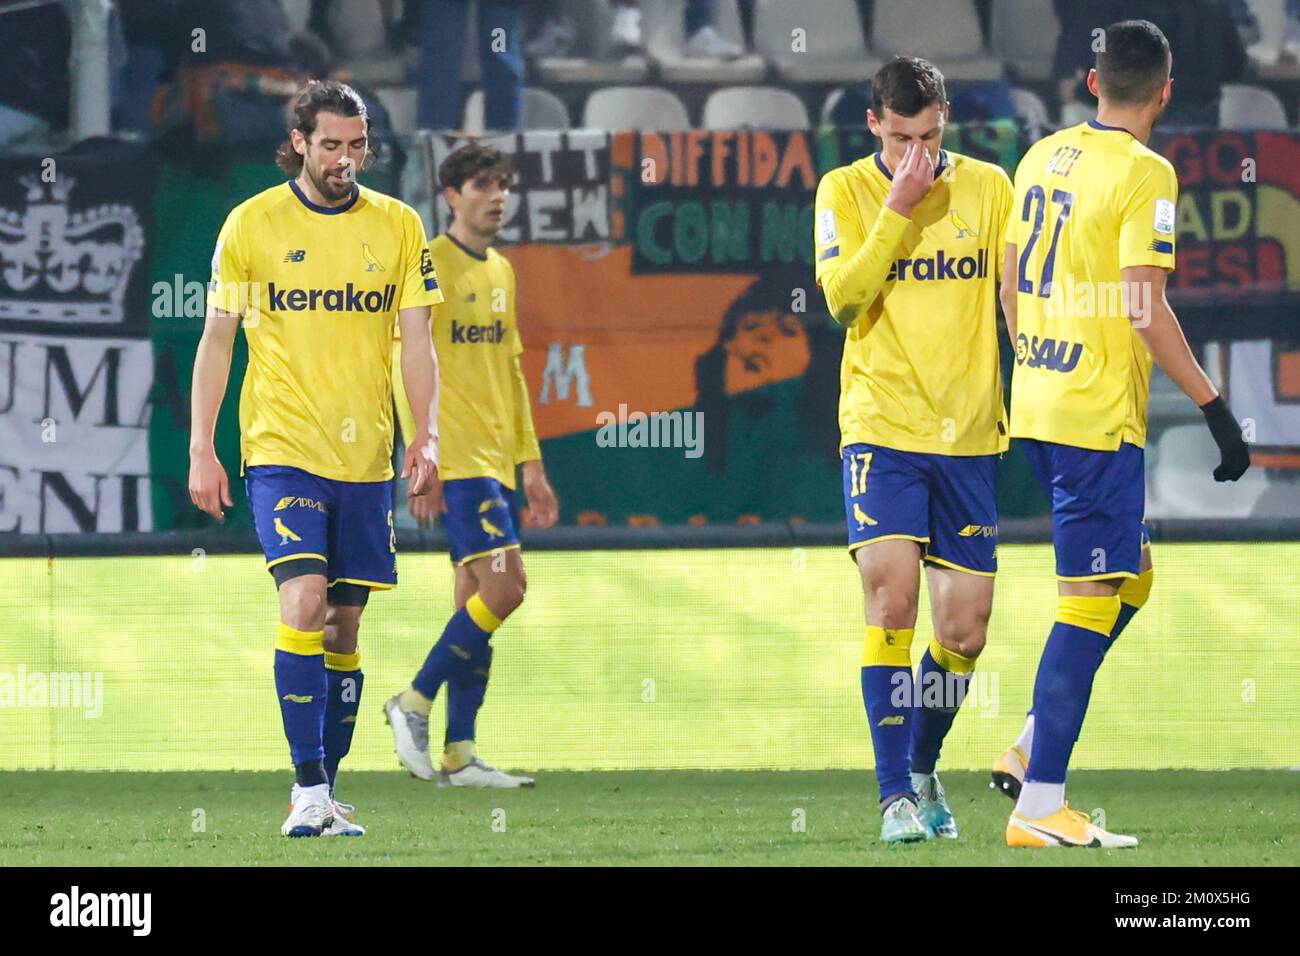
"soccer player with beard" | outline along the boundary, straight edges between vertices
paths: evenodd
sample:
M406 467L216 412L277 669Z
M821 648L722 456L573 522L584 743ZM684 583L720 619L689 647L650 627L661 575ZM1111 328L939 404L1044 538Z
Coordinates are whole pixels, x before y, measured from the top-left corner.
M294 178L248 199L229 213L214 250L206 323L194 362L189 488L194 504L220 521L232 503L227 474L214 449L214 431L229 375L234 339L242 319L250 358L240 397L241 463L253 521L279 594L280 618L274 665L276 691L296 776L283 833L291 837L364 834L334 797L338 766L350 747L363 681L357 642L360 617L371 592L396 586L396 560L392 513L393 391L390 364L395 324L406 340L401 369L414 422L402 473L417 495L437 480L437 367L429 336L429 308L442 301L420 217L408 205L354 182L371 157L366 105L351 87L330 81L309 83L294 99L290 139L280 147L276 162Z

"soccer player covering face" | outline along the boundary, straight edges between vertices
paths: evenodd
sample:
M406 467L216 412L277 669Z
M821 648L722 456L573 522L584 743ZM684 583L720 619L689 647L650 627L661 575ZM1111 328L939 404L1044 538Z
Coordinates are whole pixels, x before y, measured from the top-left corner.
M815 218L816 274L835 320L846 329L839 410L844 494L850 553L859 568L865 595L867 627L860 682L874 749L882 820L881 839L892 843L957 837L958 830L935 772L942 743L957 714L985 639L992 603L997 535L995 469L1008 441L1000 377L996 314L997 274L1012 195L1010 180L999 167L940 148L949 112L942 75L927 61L900 56L876 73L867 125L881 141L881 151L828 173L818 187ZM911 665L921 566L925 567L935 629L913 677Z
M433 313L433 338L442 371L438 418L441 423L443 458L439 482L409 499L411 514L424 524L441 511L455 574L455 611L409 686L384 704L400 761L414 776L448 786L513 788L534 785L531 777L508 774L487 765L476 753L476 717L484 701L493 655L490 637L523 602L526 580L519 539L520 517L516 495L516 469L520 465L531 521L541 528L556 523L558 503L544 472L520 358L523 349L517 325L515 276L508 260L491 246L503 222L513 174L508 161L497 149L470 144L449 155L439 167L439 181L454 218L447 234L434 239L429 247L446 299ZM445 682L447 719L441 768L435 773L429 752L429 716L434 699ZM399 376L409 344L404 329L394 357L394 374ZM414 436L416 423L405 408L398 408L404 435Z
M1222 454L1215 480L1237 480L1251 461L1238 424L1194 357L1165 296L1166 277L1175 264L1177 181L1172 165L1146 146L1155 122L1170 100L1172 88L1170 47L1160 29L1145 20L1111 25L1086 83L1099 100L1097 118L1045 138L1028 150L1016 172L1013 218L1006 247L1001 296L1016 354L1010 424L1052 505L1058 591L1057 615L1037 670L1032 711L1020 739L996 763L993 783L1018 800L1005 832L1009 846L1136 846L1136 838L1105 832L1064 802L1067 765L1085 716L1095 673L1112 644L1150 594L1153 573L1144 517L1144 463L1149 382L1153 359L1202 410Z
M256 530L279 593L280 617L274 664L276 690L296 777L283 833L289 836L360 835L364 830L349 819L352 809L333 800L339 762L349 749L363 686L358 639L359 621L370 591L395 587L397 575L392 510L393 401L390 362L395 323L407 339L402 371L415 422L402 473L417 495L437 481L436 407L437 367L428 332L430 306L442 301L421 221L409 206L354 182L369 155L366 105L351 88L335 82L312 82L293 103L293 127L276 160L294 179L261 192L232 210L221 230L213 259L207 319L194 366L189 487L193 503L221 521L232 502L227 474L213 447L214 430L229 374L233 341L242 318L250 356L240 398L241 468Z

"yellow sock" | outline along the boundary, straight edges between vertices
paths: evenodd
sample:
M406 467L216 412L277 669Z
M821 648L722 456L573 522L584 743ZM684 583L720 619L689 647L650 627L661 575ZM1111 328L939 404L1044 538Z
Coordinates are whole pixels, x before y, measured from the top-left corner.
M443 766L448 772L454 772L471 763L476 757L475 741L467 740L454 742L447 744L444 749Z
M432 701L413 688L408 688L401 693L399 700L399 705L403 710L415 712L427 716L431 713Z

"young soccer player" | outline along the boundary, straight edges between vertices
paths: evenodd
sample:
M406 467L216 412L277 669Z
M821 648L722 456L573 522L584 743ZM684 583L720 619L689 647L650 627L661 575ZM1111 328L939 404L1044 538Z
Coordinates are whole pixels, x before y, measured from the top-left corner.
M1042 139L1027 152L1017 168L1014 212L1006 250L1001 297L1016 350L1011 413L1012 436L1020 440L1052 505L1059 598L1057 615L1037 670L1030 721L1017 744L999 759L993 780L1019 797L1004 834L1009 846L1134 847L1136 838L1107 832L1065 805L1066 768L1085 716L1095 673L1108 649L1149 595L1153 572L1144 526L1144 461L1149 385L1152 358L1201 409L1222 455L1214 479L1237 481L1251 461L1237 422L1194 357L1164 294L1167 275L1174 268L1177 180L1172 164L1146 146L1154 124L1172 97L1171 58L1167 40L1155 24L1139 20L1111 24L1086 83L1099 100L1096 119Z
M492 658L491 636L524 599L525 575L518 535L520 522L515 493L517 465L522 465L523 484L532 518L539 527L550 527L557 519L558 503L546 476L533 424L527 385L519 358L523 350L517 326L515 276L508 260L491 247L503 221L513 173L507 158L494 148L472 143L450 154L439 167L439 183L454 215L448 233L433 240L429 248L445 294L445 303L434 310L433 337L443 372L439 403L443 456L440 485L410 499L411 514L424 523L442 507L455 573L454 595L457 608L409 687L386 702L385 709L401 762L415 777L438 780L440 786L513 788L533 785L533 778L508 774L488 766L476 753L476 718L484 700ZM448 684L446 735L440 770L435 774L429 753L428 722L432 704L443 682ZM405 407L398 410L404 434L413 434L413 424ZM393 360L396 377L407 343L404 331Z
M835 320L846 329L839 413L849 551L858 565L865 594L867 627L860 679L876 760L884 842L910 842L959 834L934 768L983 646L992 602L997 534L995 475L997 459L1008 443L1000 376L996 317L997 271L1012 195L1010 181L1001 168L940 148L949 113L943 77L930 62L900 56L875 74L868 126L881 141L881 151L825 175L816 197L816 275ZM925 568L936 631L913 678L911 664L921 563Z
M288 836L361 835L364 831L333 798L339 763L350 747L363 682L357 640L359 621L370 591L395 587L396 566L391 493L393 429L390 361L395 320L407 341L402 371L415 422L402 473L417 494L436 481L436 363L428 333L429 308L442 300L420 219L410 207L353 181L370 156L366 105L352 88L332 81L309 83L293 103L293 127L276 160L294 179L264 191L233 209L221 231L214 252L206 322L194 365L189 490L195 505L222 521L232 503L227 475L215 452L212 438L229 374L233 341L242 317L250 359L240 398L241 464L254 524L279 593L281 619L275 654L275 685L296 776L283 833Z

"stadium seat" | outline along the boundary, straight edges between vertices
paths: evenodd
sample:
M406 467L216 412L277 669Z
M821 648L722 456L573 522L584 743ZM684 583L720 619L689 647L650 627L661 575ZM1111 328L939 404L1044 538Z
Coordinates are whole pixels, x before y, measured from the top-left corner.
M838 87L830 92L825 99L820 110L819 119L820 125L831 126L835 125L834 113L837 107L847 93L846 87ZM862 122L865 123L865 117Z
M1226 129L1288 129L1285 107L1275 93L1265 88L1238 84L1223 84L1219 110L1219 127Z
M615 86L597 90L590 95L585 104L583 120L583 127L610 130L642 130L652 132L673 132L691 129L690 118L681 100L669 90L653 87Z
M615 56L609 46L613 14L608 0L561 0L561 7L579 29L573 52L567 57L544 57L533 62L533 68L540 82L551 84L578 83L589 84L633 84L643 82L649 76L649 63L644 55Z
M1078 125L1093 119L1096 113L1095 103L1070 102L1063 106L1060 119L1060 124L1062 128Z
M1281 56L1285 39L1286 19L1285 0L1247 0L1248 5L1259 27L1259 41L1251 45L1247 51L1249 57L1258 67L1270 67L1277 64Z
M793 92L782 88L758 86L736 86L719 89L711 93L704 104L701 125L705 129L731 129L748 128L783 130L800 130L809 128L810 122L804 103Z
M375 94L389 115L394 132L400 134L410 134L417 129L418 103L418 91L412 86L385 86L375 88Z
M1040 97L1030 90L1014 87L1010 91L1010 97L1015 109L1017 117L1026 127L1031 142L1035 141L1053 129L1048 110Z
M331 0L326 11L325 18L330 36L331 46L336 53L345 59L374 58L387 50L386 23L379 0Z
M761 81L766 74L766 65L762 57L751 54L729 61L687 57L684 52L685 40L684 16L686 0L642 0L643 29L647 54L658 67L660 77L666 82L683 83L750 83ZM744 47L745 43L736 0L717 0L715 27L723 38Z
M990 40L993 53L1002 59L1012 75L1020 79L1041 81L1050 78L1055 50L1060 31L1060 25L1055 14L1053 0L994 0L990 26Z
M280 0L279 4L285 16L291 35L295 35L308 28L313 4L312 0Z
M955 81L997 79L1004 73L1001 60L988 54L985 48L973 0L927 0L923 4L910 0L875 0L872 33L872 49L882 56L910 55L921 56L934 62L947 79Z
M855 0L820 0L816 5L780 0L756 0L754 20L754 40L756 49L770 61L781 78L790 82L854 83L869 80L882 63L868 52L861 20ZM799 51L792 48L799 37L805 42Z
M572 127L567 107L561 99L547 90L525 87L523 93L522 128L526 130L566 130ZM485 99L482 89L471 92L466 102L464 115L463 128L467 133L478 134L484 132Z
M1251 469L1237 482L1216 483L1211 475L1220 458L1217 448L1205 424L1188 424L1169 428L1162 433L1151 450L1147 481L1148 497L1146 512L1148 517L1248 517L1268 485L1262 469Z

